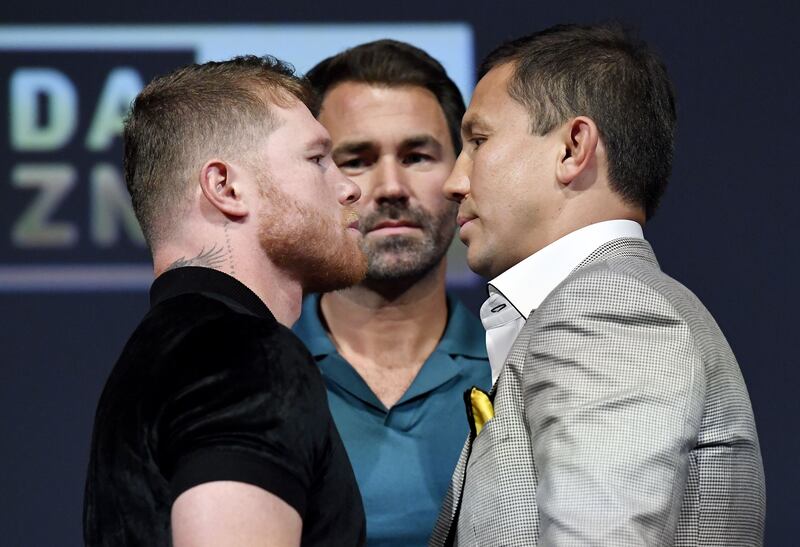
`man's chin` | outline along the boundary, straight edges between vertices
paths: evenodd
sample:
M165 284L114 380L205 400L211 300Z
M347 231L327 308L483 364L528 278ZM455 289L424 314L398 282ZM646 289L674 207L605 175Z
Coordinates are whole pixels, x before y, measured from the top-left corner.
M475 273L487 279L492 279L497 276L493 272L494 270L492 262L489 257L484 256L477 254L477 250L474 246L468 248L466 259L468 267Z
M326 292L350 286L358 283L364 279L367 269L367 259L359 245L360 235L348 228L344 230L331 224L327 225L321 221L315 224L311 218L307 218L303 223L283 223L265 224L260 235L262 245L267 255L273 263L298 281L304 292Z
M368 265L367 259L354 241L349 241L334 254L330 254L321 259L312 267L303 272L302 281L304 292L309 293L315 292L320 293L343 289L357 284L364 280L367 273Z

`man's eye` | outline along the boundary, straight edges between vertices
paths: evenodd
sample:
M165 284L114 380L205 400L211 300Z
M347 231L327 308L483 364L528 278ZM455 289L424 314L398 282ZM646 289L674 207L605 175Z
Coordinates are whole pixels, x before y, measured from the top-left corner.
M316 155L309 159L312 161L312 162L318 164L316 165L321 165L323 160L325 156L323 155Z
M468 142L473 145L473 149L475 149L479 148L481 144L483 144L486 140L486 138L482 137L475 137L468 139Z
M341 169L360 169L365 167L366 163L360 158L353 158L339 163L338 166Z
M406 155L403 159L403 163L407 165L421 163L421 162L430 161L434 158L426 154L416 153Z

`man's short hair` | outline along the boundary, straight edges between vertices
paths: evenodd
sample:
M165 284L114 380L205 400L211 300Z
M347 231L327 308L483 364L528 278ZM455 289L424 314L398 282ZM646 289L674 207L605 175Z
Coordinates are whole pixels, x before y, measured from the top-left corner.
M514 72L508 87L509 95L529 109L533 134L544 135L573 116L586 115L596 123L608 153L608 174L612 188L627 201L643 207L648 218L652 216L665 189L671 172L676 114L674 92L664 65L642 41L633 37L629 31L614 25L591 26L560 25L502 44L486 57L480 68L480 78L497 66L512 62Z
M271 110L271 105L288 107L298 100L312 107L315 101L313 91L306 81L295 76L291 66L273 57L242 56L227 61L188 65L150 82L136 98L124 126L124 173L134 210L150 248L164 237L185 206L186 194L204 162L213 157L234 158L246 165L252 165L248 152L278 125L279 121Z
M310 70L306 75L320 98L320 104L327 92L339 83L352 82L391 87L418 86L427 89L435 96L443 111L456 155L461 151L460 124L465 111L463 98L457 86L448 76L442 65L424 51L407 43L386 39L361 44L324 60Z

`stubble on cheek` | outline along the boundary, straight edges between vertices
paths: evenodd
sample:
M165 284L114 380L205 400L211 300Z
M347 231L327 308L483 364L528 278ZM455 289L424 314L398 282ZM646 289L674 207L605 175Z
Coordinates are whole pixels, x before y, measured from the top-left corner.
M280 203L280 210L271 206L264 216L259 231L259 238L263 249L271 261L300 282L305 292L324 292L340 289L360 282L366 274L367 260L359 245L358 239L352 235L347 227L353 220L354 210L343 211L341 220L337 221L294 201L291 197L278 192L272 199L278 198L271 203Z

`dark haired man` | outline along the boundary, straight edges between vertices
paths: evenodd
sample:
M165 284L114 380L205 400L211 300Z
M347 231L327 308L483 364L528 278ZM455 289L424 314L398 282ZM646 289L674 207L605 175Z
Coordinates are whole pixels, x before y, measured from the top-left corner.
M461 128L465 146L444 189L460 206L458 220L471 268L491 279L488 299L481 309L492 367L499 376L490 394L471 393L476 424L457 467L430 545L490 546L509 545L754 545L762 543L764 511L764 474L751 406L738 364L713 318L690 291L663 273L640 228L653 213L670 175L675 117L673 91L664 67L644 45L615 27L558 26L504 45L489 55Z
M151 308L129 340L107 382L97 410L85 496L84 529L86 545L244 546L359 545L364 539L363 509L350 464L327 407L324 387L315 364L299 340L288 329L299 315L303 290L333 290L361 280L366 268L352 206L360 196L359 188L342 175L330 157L330 137L307 108L314 93L286 65L272 58L242 57L230 61L188 66L151 82L137 97L124 130L126 179L136 213L153 255L156 278L151 289Z
M362 197L356 207L361 217L362 245L369 262L366 280L351 288L306 299L302 315L295 329L317 359L326 383L330 408L350 457L364 499L369 546L417 546L427 542L468 426L451 417L463 407L462 392L472 385L488 387L489 373L481 325L445 288L446 253L454 234L456 206L443 197L440 187L452 169L460 144L459 129L464 107L460 92L439 63L422 51L407 44L384 40L355 47L320 63L307 76L323 98L319 118L333 139L333 159L343 172L362 187Z

